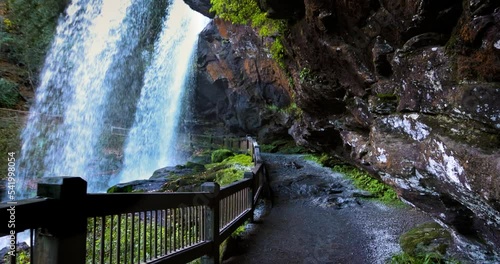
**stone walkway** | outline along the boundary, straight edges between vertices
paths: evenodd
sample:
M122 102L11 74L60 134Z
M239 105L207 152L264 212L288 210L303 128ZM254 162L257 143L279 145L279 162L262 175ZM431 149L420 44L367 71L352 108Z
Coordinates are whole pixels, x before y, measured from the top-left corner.
M361 198L366 193L355 188L340 175L311 161L306 161L299 155L264 154L270 178L273 200L272 205L262 206L255 223L248 225L248 230L236 244L236 248L232 250L234 255L224 260L224 264L261 263L283 264L302 263L366 263L370 264L383 263L393 254L399 251L398 236L418 224L433 220L421 212L407 206L391 207Z

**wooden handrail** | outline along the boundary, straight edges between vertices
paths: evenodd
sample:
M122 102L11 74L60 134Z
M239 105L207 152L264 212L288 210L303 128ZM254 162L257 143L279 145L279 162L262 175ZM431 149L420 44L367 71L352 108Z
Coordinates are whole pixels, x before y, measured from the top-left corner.
M110 220L112 230L113 225L118 225L118 237L123 226L132 225L125 229L124 239L131 245L138 240L139 246L137 253L135 246L128 250L131 259L142 260L147 263L185 263L203 256L202 263L219 263L219 245L247 220L252 220L254 210L266 181L265 172L258 145L253 138L248 137L240 141L239 146L244 146L251 154L255 165L250 172L245 173L245 179L230 184L221 189L216 183L205 183L202 187L202 192L162 193L86 194L86 181L76 177L64 177L44 178L45 182L39 183L37 192L40 197L0 204L0 219L11 219L14 211L15 225L0 225L0 235L16 234L29 228L36 234L35 252L31 254L31 258L49 264L66 263L85 264L88 227L93 229L93 258L98 250L102 262L106 242L112 245L113 241L107 241L105 237L108 228L105 222ZM109 251L120 259L120 241L117 249ZM135 239L134 223L140 228ZM92 219L93 228L88 226L87 219ZM96 241L100 241L100 250L95 247ZM155 235L154 241L151 233L147 239L147 230ZM127 243L121 250L127 252ZM96 232L100 232L100 238L96 237ZM16 263L13 256L10 263ZM133 230L128 238L129 229Z
M94 217L112 215L167 209L184 207L200 205L204 205L208 206L213 203L213 197L211 197L209 193L201 192L193 192L191 193L127 193L105 194L89 194L85 200L84 204L85 204L84 210L87 217Z

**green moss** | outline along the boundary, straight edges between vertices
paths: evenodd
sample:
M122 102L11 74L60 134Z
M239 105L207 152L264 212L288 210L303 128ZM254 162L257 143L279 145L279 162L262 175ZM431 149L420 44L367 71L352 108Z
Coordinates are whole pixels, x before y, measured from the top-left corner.
M229 157L222 162L216 165L217 167L221 168L216 171L215 176L215 181L222 186L227 185L239 180L243 179L244 174L247 170L248 172L253 165L251 156L244 154L240 154L233 156Z
M273 58L279 65L282 69L286 69L285 58L285 51L283 43L281 37L277 37L272 44L270 49L271 55Z
M344 174L349 178L353 180L353 184L357 187L364 190L368 191L374 195L378 199L383 202L391 204L402 204L398 197L396 193L392 188L380 181L372 177L366 172L354 167L345 165L335 165L332 170Z
M446 257L446 250L451 242L452 238L449 232L438 224L434 222L430 222L422 224L411 229L400 237L400 244L403 251L391 257L390 262L392 264L416 264L427 263L431 264L436 263L436 264L447 263L461 263L458 260Z
M274 113L280 113L285 114L294 118L294 119L298 119L302 117L303 115L303 110L299 107L298 107L296 103L292 103L287 106L288 107L282 108L281 108L275 105L267 105L267 108L268 110L273 112Z
M210 11L214 12L221 18L236 24L249 24L258 30L260 36L265 37L276 37L270 48L270 52L273 59L277 62L280 67L286 71L285 56L286 55L281 36L286 29L286 20L269 19L266 13L260 9L256 0L241 0L237 1L225 0L211 0L212 7L211 7Z
M280 153L291 154L299 154L308 153L307 149L304 148L296 145L295 141L287 139L282 139L271 142L270 144L261 144L260 147L261 152L276 153L276 152Z
M233 238L240 236L241 236L242 233L245 232L246 228L246 226L248 223L248 221L246 222L242 225L237 228L231 235Z
M206 165L189 162L185 165L180 165L180 168L184 168L188 166L192 166L199 169L194 169L192 173L187 175L171 175L168 177L172 180L164 184L161 191L168 191L175 192L181 187L190 185L199 186L206 182L216 182L223 186L243 178L244 172L249 171L253 165L251 156L244 154L233 155L220 162L207 164Z
M295 117L296 119L302 117L303 115L303 111L300 107L299 108L295 102L291 104L286 108L282 110L284 111L284 112L290 115Z
M403 251L408 254L412 256L419 256L424 255L428 253L437 253L443 255L446 253L446 250L451 242L451 236L449 232L438 224L434 222L429 222L418 226L412 229L400 237L400 243Z
M261 144L260 147L261 152L272 153L276 152L277 146L272 144Z
M275 20L267 18L267 14L259 8L257 1L253 0L241 0L237 1L225 0L211 0L212 7L211 7L210 11L214 12L222 19L230 21L235 24L249 24L258 29L261 36L266 37L280 34L280 32L283 32L286 24L284 20Z
M312 72L310 68L305 67L299 72L299 76L300 82L301 84L306 83L310 83L314 82L317 78Z
M253 166L252 157L248 155L244 154L239 154L237 155L231 156L227 158L221 162L222 164L233 165L239 165L248 167L249 166Z
M113 186L107 190L107 193L131 193L133 191L133 187L130 185L128 185L121 187L114 185L116 186Z
M355 167L348 165L344 165L346 163L337 158L324 153L320 155L315 155L311 154L306 156L304 159L313 161L323 166L332 168L333 171L341 173L352 180L354 185L358 188L365 190L371 193L378 199L385 203L396 205L401 205L402 203L399 199L395 191L391 187L376 179L372 177L367 173Z
M333 168L335 166L339 165L343 165L346 163L335 157L329 155L325 153L324 153L320 155L314 154L309 154L304 157L306 158L304 159L313 161L325 167Z
M279 107L273 104L274 105L267 105L267 109L270 111L274 112L278 112L280 109Z
M295 82L292 76L289 75L288 78L288 83L290 87L290 88L294 88L295 86Z
M228 168L221 170L216 173L216 180L214 180L222 186L227 185L236 181L243 179L244 171L234 168Z
M229 157L234 155L234 154L231 150L225 149L219 149L214 151L213 151L211 155L211 159L212 163L217 163L221 162L225 159Z

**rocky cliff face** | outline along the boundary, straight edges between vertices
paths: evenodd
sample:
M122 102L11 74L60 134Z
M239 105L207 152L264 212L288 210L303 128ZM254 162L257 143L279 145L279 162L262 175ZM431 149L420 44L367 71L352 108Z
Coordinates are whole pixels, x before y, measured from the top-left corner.
M198 47L197 70L198 79L193 92L194 99L193 106L196 120L194 130L203 130L221 127L218 131L224 133L228 132L242 135L249 134L258 135L266 141L279 137L287 136L287 130L291 125L295 114L293 109L285 110L291 103L291 91L287 84L288 80L284 73L269 55L270 40L260 38L250 27L236 26L223 20L215 19L201 33ZM200 125L208 122L208 126Z
M301 145L337 156L365 169L397 189L401 197L428 212L463 235L485 241L493 248L500 248L500 2L491 0L395 1L378 0L357 1L323 0L292 1L285 6L280 0L260 1L261 7L275 17L289 19L289 30L285 36L286 70L282 70L269 56L269 44L272 39L262 39L249 27L235 25L216 19L207 28L200 38L199 72L198 85L195 92L198 118L218 120L233 132L258 133L267 138L287 132ZM294 108L298 106L294 114L279 109Z

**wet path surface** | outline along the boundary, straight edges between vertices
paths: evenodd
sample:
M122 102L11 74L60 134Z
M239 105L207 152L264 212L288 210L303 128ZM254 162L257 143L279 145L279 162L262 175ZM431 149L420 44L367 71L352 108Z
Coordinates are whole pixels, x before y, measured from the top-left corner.
M418 224L433 220L421 212L407 206L392 207L361 198L368 193L356 189L340 175L311 161L305 161L301 155L264 154L262 158L266 161L272 193L272 202L267 202L256 214L256 223L248 225L249 229L237 243L237 247L230 258L226 259L223 263L274 263L382 263L393 254L400 250L398 243L399 236Z

